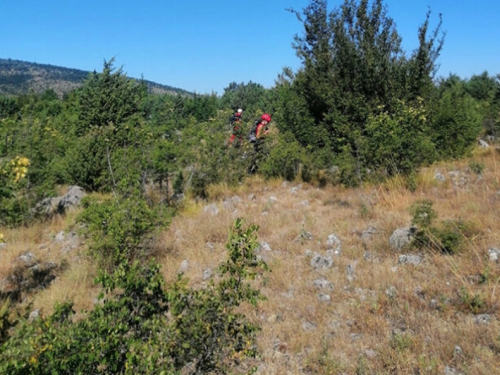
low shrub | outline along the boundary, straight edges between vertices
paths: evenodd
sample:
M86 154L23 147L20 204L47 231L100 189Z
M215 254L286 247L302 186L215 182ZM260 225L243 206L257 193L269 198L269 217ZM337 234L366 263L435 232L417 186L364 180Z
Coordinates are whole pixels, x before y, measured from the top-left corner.
M281 138L278 144L275 145L270 151L269 156L265 158L259 166L259 171L267 178L283 178L289 181L293 181L296 177L299 171L301 165L305 159L304 150L297 141L295 141L292 134L286 132Z
M415 203L410 209L413 217L412 224L418 227L413 242L413 246L419 248L425 248L438 251L447 254L455 254L461 251L467 240L479 232L472 223L466 222L460 219L456 220L450 220L442 221L436 224L433 223L437 217L436 211L432 208L433 202L425 200Z
M78 222L84 225L84 234L89 240L89 252L100 264L102 268L111 269L125 261L132 261L138 259L144 259L148 255L148 242L154 229L161 222L158 212L136 193L124 198L113 197L100 200L93 196L87 196L81 201L84 209L78 217Z

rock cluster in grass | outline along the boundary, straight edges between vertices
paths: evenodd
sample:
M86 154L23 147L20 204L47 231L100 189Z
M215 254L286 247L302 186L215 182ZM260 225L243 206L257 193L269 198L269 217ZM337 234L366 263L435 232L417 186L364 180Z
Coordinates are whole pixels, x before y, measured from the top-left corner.
M55 262L50 261L40 262L32 252L27 251L16 258L13 263L11 271L9 275L0 280L0 298L9 298L15 301L21 300L23 292L30 292L46 288L56 277L56 272L59 267Z

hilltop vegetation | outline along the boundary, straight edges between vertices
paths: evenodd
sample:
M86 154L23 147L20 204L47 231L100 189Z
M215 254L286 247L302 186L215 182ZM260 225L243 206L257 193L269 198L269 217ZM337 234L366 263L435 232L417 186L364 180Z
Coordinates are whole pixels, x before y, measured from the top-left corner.
M0 58L0 95L11 96L25 95L31 92L38 94L42 94L48 90L52 90L60 97L82 86L85 80L91 72L82 70L17 60ZM166 94L164 93L193 95L185 90L144 80L150 92L157 94Z
M417 32L420 47L409 53L401 50L401 39L381 0L347 1L330 13L325 1L314 0L298 15L305 32L296 38L295 48L304 63L296 73L286 68L271 90L257 83L230 83L222 95L151 94L145 83L130 79L111 61L104 62L102 72L87 75L82 86L60 97L54 90L0 98L0 241L7 241L0 249L0 371L11 374L80 373L209 373L248 372L264 363L260 373L440 373L447 366L470 372L492 372L499 354L496 288L499 278L497 263L487 262L487 247L497 246L498 153L491 148L478 154L477 141L497 142L500 128L500 80L484 72L466 80L456 76L436 79L433 71L444 41L439 28L429 31L430 12ZM248 134L253 121L265 112L272 115L271 131L257 153L246 139L239 147L228 144L230 115L238 108L243 108L243 134ZM75 184L87 192L78 211L62 215L51 207L54 197ZM395 229L407 230L407 247L391 249L387 242ZM64 234L55 239L54 229L66 230L81 241L61 248ZM494 329L487 331L482 324L470 325L479 314L486 314ZM315 273L322 275L320 296L310 292ZM360 242L357 234L371 226L372 243ZM447 341L461 342L462 353L452 356ZM393 272L395 251L405 253ZM34 306L42 311L38 318L27 319ZM258 244L256 222L266 243ZM477 342L464 344L459 333ZM78 292L68 291L68 285L78 285ZM273 368L276 355L283 360ZM252 360L260 352L264 361ZM192 280L178 275L179 269ZM361 354L355 343L363 343ZM346 268L345 279L338 276Z

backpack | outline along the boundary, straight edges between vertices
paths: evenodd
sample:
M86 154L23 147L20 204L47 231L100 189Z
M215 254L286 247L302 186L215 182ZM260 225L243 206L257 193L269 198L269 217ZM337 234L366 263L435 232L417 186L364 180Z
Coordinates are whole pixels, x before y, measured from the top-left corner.
M259 120L256 120L253 125L250 131L248 138L249 142L254 143L257 141L256 133L257 129L257 127L260 122Z

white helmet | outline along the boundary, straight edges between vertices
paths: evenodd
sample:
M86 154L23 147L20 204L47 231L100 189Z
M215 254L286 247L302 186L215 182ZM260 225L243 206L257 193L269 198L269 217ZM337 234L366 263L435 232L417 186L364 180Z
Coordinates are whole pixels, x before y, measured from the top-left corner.
M241 108L237 110L238 113L242 113L243 111Z

